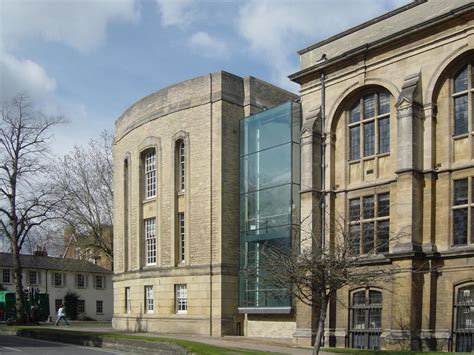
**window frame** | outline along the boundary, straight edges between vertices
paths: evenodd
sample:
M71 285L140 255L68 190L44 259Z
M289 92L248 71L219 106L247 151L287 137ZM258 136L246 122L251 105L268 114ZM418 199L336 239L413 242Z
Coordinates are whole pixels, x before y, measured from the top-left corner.
M100 315L104 314L103 309L103 300L96 300L96 314Z
M145 262L146 266L153 266L157 265L157 259L158 253L157 248L156 225L156 217L151 217L153 218L148 218L144 219L145 248Z
M12 284L12 270L8 268L3 268L2 271L2 284ZM8 275L7 277L5 276Z
M359 253L351 250L355 255L386 254L390 252L390 191L382 191L371 194L362 195L348 199L348 209L347 213L348 227L347 235L351 244L355 249L359 248ZM364 226L371 226L372 234L371 250L367 250L366 242L369 238L366 238ZM382 196L388 198L384 201L388 201L388 210L386 211L380 208ZM365 201L372 199L372 208L365 209ZM358 206L358 217L353 210L352 205L356 200L358 203L353 205L354 207ZM386 241L381 241L385 229L381 228L387 228L386 234ZM355 230L358 234L358 238L353 238L351 230ZM357 248L356 246L355 241L357 241ZM382 225L385 227L378 227Z
M465 62L460 69L455 72L451 79L451 99L452 107L451 111L453 116L452 123L452 130L454 138L462 138L468 135L474 131L474 111L472 106L474 105L474 61ZM458 133L456 131L456 99L460 98L465 96L467 98L466 107L467 105L466 120L467 120L466 131ZM467 81L467 89L458 91L456 91L456 80L459 76L466 69Z
M82 313L86 313L85 300L83 299L78 299L77 302L77 310L78 314ZM82 311L79 309L82 308Z
M185 213L183 212L178 212L177 216L178 226L178 262L182 264L184 264L186 259L185 252L186 252L185 245Z
M28 273L28 285L38 286L39 284L39 272L35 270L29 270ZM32 279L32 275L35 275L34 280L35 278L35 282L33 284Z
M157 158L156 149L152 148L143 152L143 172L144 194L145 200L156 198L157 194Z
M76 288L80 288L82 289L87 287L86 284L86 275L83 273L77 273L76 276ZM81 286L79 282L81 277L83 282Z
M131 314L131 288L129 287L125 287L125 313L129 314L130 312Z
M65 276L64 273L60 272L53 272L53 286L56 287L64 287L65 283L64 280ZM61 281L58 285L58 280L57 276L59 275L60 277Z
M347 146L348 158L348 162L352 163L367 159L371 159L378 156L385 156L390 155L390 143L391 121L392 97L389 91L384 89L378 89L369 91L357 96L357 99L353 100L351 104L346 111L346 122L348 142ZM365 138L366 127L372 127L372 144L371 151L366 153L366 136ZM373 97L374 107L373 105L374 115L370 117L365 117L366 103L368 97ZM380 113L381 102L380 99L384 94L388 99L388 112ZM357 144L353 144L351 131L358 127ZM382 151L382 139L388 139L388 147ZM382 137L380 127L388 127L386 136ZM352 122L352 112L358 112L358 119ZM388 126L383 126L379 123L388 118ZM354 155L352 149L357 147L359 153Z
M472 342L474 335L474 296L468 295L472 298L465 302L460 301L460 295L462 291L464 292L468 290L474 294L474 282L468 282L457 286L454 290L453 314L452 325L454 340L453 338L454 352L472 352L474 349L474 345ZM460 327L460 314L469 314L468 316L464 316L462 320L469 320L469 327Z
M457 247L470 246L474 245L474 176L464 176L466 177L453 178L451 183L452 185L451 214L452 227L451 228L451 247ZM456 228L459 228L459 222L456 222L455 217L455 211L466 210L466 238L465 243L456 242ZM456 198L456 182L467 181L466 202L464 203L457 203Z
M188 301L187 284L175 284L175 308L176 314L187 314L188 308Z
M97 289L101 289L99 290L105 289L105 276L103 275L94 275L94 287ZM99 283L98 280L101 280Z
M186 155L185 144L184 139L181 138L176 141L176 160L175 164L177 181L176 179L176 187L178 194L182 194L185 190L186 168Z
M144 310L145 308L145 313L149 314L153 314L154 312L154 296L153 291L154 293L153 286L151 285L145 285L144 288L144 295L145 305Z

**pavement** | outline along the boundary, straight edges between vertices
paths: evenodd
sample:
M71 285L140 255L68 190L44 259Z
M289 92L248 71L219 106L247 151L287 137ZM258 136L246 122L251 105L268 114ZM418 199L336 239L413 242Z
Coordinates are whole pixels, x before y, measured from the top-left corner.
M71 355L92 355L123 354L126 352L101 348L95 348L72 345L61 343L21 337L10 335L4 335L0 334L0 355L14 354L17 355L23 354L48 355L62 355L66 354Z
M231 336L226 336L219 338L194 335L173 334L165 333L150 333L128 333L134 335L175 339L179 339L193 341L222 347L260 351L283 354L308 355L312 353L312 349L295 348L291 346L291 339L273 338L255 338ZM44 324L43 328L62 329L66 329L72 331L78 331L99 333L104 332L111 332L120 333L110 326L102 324L95 327L93 323L85 327L84 323L78 323L70 322L71 326L65 326L55 327L54 324ZM322 355L331 353L320 352Z

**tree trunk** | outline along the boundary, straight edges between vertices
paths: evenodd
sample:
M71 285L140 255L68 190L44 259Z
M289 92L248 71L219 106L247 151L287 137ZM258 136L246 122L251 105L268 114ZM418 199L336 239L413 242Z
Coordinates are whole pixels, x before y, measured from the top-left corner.
M320 305L321 305L318 324L316 335L315 342L312 354L314 355L318 355L320 350L322 337L323 337L324 330L324 326L327 312L328 298L327 296L324 292L321 296Z
M16 300L15 304L16 308L16 324L26 324L26 318L24 310L24 298L23 294L22 273L22 269L20 259L20 251L16 243L12 243L13 270L13 274L15 289Z

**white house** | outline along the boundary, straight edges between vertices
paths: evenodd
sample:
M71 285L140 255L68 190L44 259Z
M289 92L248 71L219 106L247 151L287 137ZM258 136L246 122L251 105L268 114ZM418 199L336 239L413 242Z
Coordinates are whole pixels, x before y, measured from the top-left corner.
M91 318L102 321L112 320L113 310L113 295L112 272L85 260L71 259L32 255L21 255L21 264L23 268L23 282L24 288L33 287L49 294L50 313L54 320L56 311L64 300L64 296L70 291L79 294L78 313L83 313ZM11 253L0 253L0 283L7 290L14 290L12 265L13 265Z

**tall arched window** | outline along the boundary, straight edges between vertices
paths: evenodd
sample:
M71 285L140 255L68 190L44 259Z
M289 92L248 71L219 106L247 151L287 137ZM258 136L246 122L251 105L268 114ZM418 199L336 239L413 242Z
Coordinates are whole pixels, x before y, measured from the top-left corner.
M351 347L362 349L372 349L376 350L380 349L380 343L382 311L382 292L371 289L366 289L353 293L351 298L350 317L350 335Z
M473 343L474 333L474 284L465 286L458 289L454 307L455 311L454 329L455 339L455 352L472 352L474 349Z
M463 68L454 76L453 85L453 94L454 120L454 131L455 135L459 135L467 133L474 130L473 116L472 109L470 114L469 111L469 103L473 101L474 85L473 80L473 64L468 64Z
M181 139L176 142L176 160L177 182L177 191L182 193L185 189L185 146L184 141Z
M156 153L155 149L150 149L145 152L143 157L144 173L144 192L145 198L152 198L156 196L156 187L157 183L156 172Z
M390 95L386 92L381 91L363 96L357 99L349 111L348 116L349 140L349 160L357 160L363 157L373 156L379 154L389 153L390 149Z

